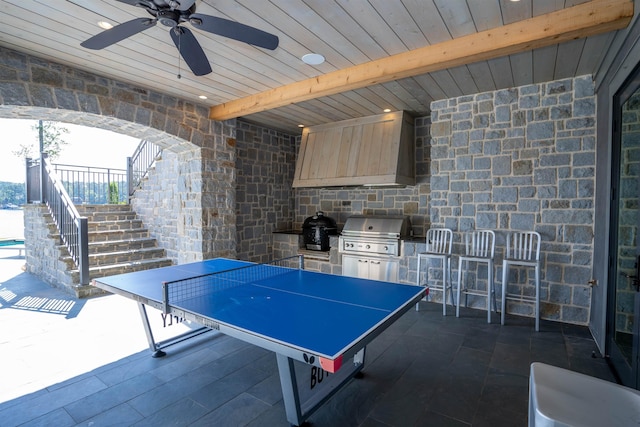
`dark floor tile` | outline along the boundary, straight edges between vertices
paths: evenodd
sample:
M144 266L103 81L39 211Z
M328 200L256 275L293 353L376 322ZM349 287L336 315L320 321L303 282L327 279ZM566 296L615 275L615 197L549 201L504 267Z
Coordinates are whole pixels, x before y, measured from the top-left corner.
M498 334L494 331L490 331L474 328L469 330L463 341L462 346L464 347L476 349L491 353L494 349L497 341Z
M464 335L452 333L442 330L438 330L427 337L430 346L430 350L434 352L438 352L452 356L457 352L464 342Z
M512 412L499 408L492 411L479 411L473 421L473 427L510 427L521 426L523 427L528 425L528 416L526 412Z
M600 353L595 343L592 339L583 338L574 336L565 336L565 343L568 356L572 358L593 358L593 356L599 357Z
M428 404L428 409L451 418L467 423L471 423L476 412L483 387L483 382L472 380L461 380L460 376L451 375L437 382L432 396Z
M528 376L531 362L531 355L529 350L516 345L497 343L491 359L490 369L500 372L516 374L526 376Z
M527 425L529 363L538 360L608 380L614 380L606 360L601 358L587 328L543 321L540 332L535 332L532 318L509 316L505 326L500 326L498 314L493 324L486 324L486 311L462 308L460 318L456 318L452 307L448 306L448 316L442 316L442 305L433 303L420 303L420 311L411 310L368 346L363 378L352 380L311 415L308 423L314 427L451 426L495 427ZM212 333L169 348L166 357L154 360L146 350L23 397L0 404L0 425L26 425L197 425L269 427L289 426L285 412L275 354L226 336ZM309 368L297 364L298 380L304 383Z
M195 401L209 410L215 409L231 400L236 396L244 392L269 376L269 372L251 367L245 367L244 369L238 370L216 381L194 391L190 396Z
M149 427L164 426L188 426L197 420L206 415L209 411L201 405L196 402L192 399L187 397L180 400L159 410L151 415L146 417L135 424L136 427L149 426Z
M135 377L111 387L104 389L75 401L65 406L65 410L71 415L76 422L80 422L84 421L123 403L148 391L162 384L162 382L153 375L149 373L144 373Z
M74 420L64 409L60 408L28 422L20 425L26 427L49 427L53 426L58 427L68 427L77 425ZM7 427L13 424L4 424L4 419L2 425Z
M572 358L570 361L570 365L569 369L580 373L612 382L616 382L614 374L605 359L601 358Z
M567 368L569 367L568 355L565 341L563 339L559 341L553 340L539 339L535 337L532 337L531 342L531 362L540 362L560 367Z
M471 424L449 417L433 411L429 410L424 412L416 422L414 425L418 427L431 427L435 426L444 427L467 427L471 426Z
M568 324L562 324L562 331L564 336L567 337L584 338L582 339L592 340L592 334L587 326Z
M465 378L469 380L483 381L489 369L491 361L492 353L479 350L473 348L461 347L446 370L449 375Z
M377 380L381 377L380 370L372 369L366 372L363 377L354 379L332 397L315 412L310 417L309 422L313 427L353 426L357 426L363 422L376 404L386 398L389 389L388 382Z
M95 377L89 377L82 381L48 393L40 395L36 398L24 402L20 404L9 407L5 409L0 406L0 419L3 425L19 425L33 420L65 406L77 400L101 390L105 389L107 386Z
M276 372L271 374L270 376L254 385L246 391L253 396L271 405L275 404L283 398L281 390L281 386L279 374L276 369Z
M247 424L256 418L262 413L270 409L269 405L245 393L242 393L229 402L199 419L190 425L195 427L200 426L210 426L214 425L225 426L242 426Z
M190 371L185 374L147 392L133 399L131 403L134 408L146 416L150 415L159 410L191 394L195 391L212 383L250 364L266 354L265 350L254 346L249 346L244 351L232 353L224 357L215 360L205 365Z
M284 405L281 400L279 403L269 408L265 411L261 413L255 418L251 421L246 424L246 427L291 427L291 424L287 421L286 416Z
M156 368L151 371L156 377L166 382L182 375L192 370L197 369L214 361L219 359L224 356L207 346L203 348L195 349L183 357L179 358L172 354L168 362Z
M137 421L142 420L142 415L125 403L110 409L79 425L94 426L129 426L134 425Z
M514 382L510 384L500 384L494 383L485 385L483 389L479 402L478 411L476 415L484 413L493 413L497 411L506 410L515 413L525 413L528 409L528 381L524 381L524 384L518 384Z
M359 427L389 427L389 424L383 423L372 418L367 418L361 423Z
M370 417L390 425L411 425L415 423L422 413L427 403L431 397L440 378L445 375L440 366L448 364L443 355L433 353L420 358L412 364L387 392L382 400L378 402L371 412Z

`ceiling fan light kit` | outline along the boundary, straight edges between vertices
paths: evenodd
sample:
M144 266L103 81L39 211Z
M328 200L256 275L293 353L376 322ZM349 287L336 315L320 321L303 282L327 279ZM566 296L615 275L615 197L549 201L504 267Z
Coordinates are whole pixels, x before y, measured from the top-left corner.
M192 32L180 24L187 23L201 30L263 48L273 50L278 47L279 41L277 36L255 28L233 21L213 16L195 13L196 9L195 0L170 1L160 0L116 0L120 2L145 9L155 19L139 18L125 22L102 32L82 42L81 46L89 49L98 50L108 47L154 26L158 22L170 28L170 35L180 54L196 77L209 74L212 70L206 54Z

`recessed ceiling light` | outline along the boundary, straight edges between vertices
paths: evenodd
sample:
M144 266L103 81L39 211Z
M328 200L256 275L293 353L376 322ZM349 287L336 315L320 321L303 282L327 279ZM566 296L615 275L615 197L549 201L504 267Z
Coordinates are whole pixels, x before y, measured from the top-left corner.
M207 100L207 96L203 95L202 95L197 96L201 99L205 100L206 98Z
M303 124L299 124L298 127L300 128L304 128L304 125Z
M310 53L302 56L302 61L310 65L317 65L322 64L325 60L324 56L314 53Z
M388 113L392 110L388 108L387 108L383 110L383 112Z
M98 26L106 30L113 28L113 25L108 22L104 21L99 21L98 24Z

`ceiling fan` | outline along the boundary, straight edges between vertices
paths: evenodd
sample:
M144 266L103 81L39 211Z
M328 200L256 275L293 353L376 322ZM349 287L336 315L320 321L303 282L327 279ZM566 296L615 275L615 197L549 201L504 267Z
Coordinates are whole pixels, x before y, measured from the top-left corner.
M279 41L277 36L255 28L233 21L208 15L195 13L196 7L195 0L116 0L124 3L145 9L154 18L139 18L125 22L98 34L82 42L81 46L89 49L98 50L119 42L154 26L159 22L164 25L170 27L169 33L180 54L194 74L198 76L206 75L212 71L210 64L201 46L191 31L181 24L188 22L195 28L260 47L272 50L277 48Z

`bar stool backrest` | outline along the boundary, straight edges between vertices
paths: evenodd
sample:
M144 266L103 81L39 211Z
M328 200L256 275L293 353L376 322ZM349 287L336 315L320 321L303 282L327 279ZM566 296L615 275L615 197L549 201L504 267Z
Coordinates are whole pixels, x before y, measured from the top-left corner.
M476 230L465 233L465 247L466 255L476 257L489 258L493 259L495 250L495 233L491 230Z
M432 228L427 231L426 238L426 251L431 253L446 254L451 255L452 249L452 239L453 233L451 229L443 228Z
M534 231L524 232L526 231L510 232L507 239L507 248L506 259L525 261L539 261L540 249L540 234Z

